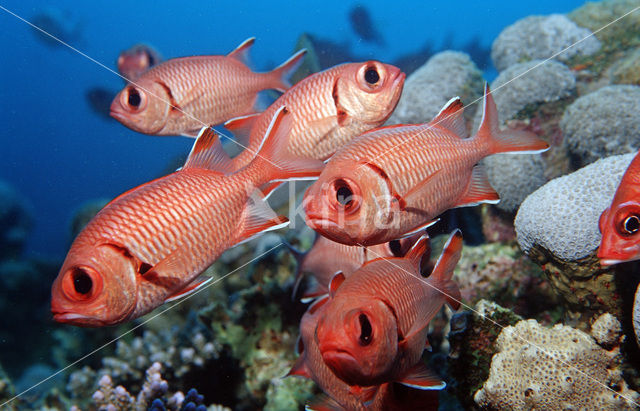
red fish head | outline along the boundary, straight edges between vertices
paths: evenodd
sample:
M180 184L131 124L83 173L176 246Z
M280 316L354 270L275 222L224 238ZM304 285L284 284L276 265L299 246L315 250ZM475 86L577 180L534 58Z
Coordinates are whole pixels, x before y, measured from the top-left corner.
M370 245L377 244L383 241L379 240L385 233L385 229L390 228L395 221L393 217L393 197L389 190L389 186L377 167L372 167L350 161L340 160L329 162L319 178L306 192L303 201L307 225L324 236L334 241L349 245Z
M138 44L127 50L122 52L118 58L117 65L119 72L130 81L137 79L142 74L151 67L159 63L161 59L158 53L152 48L143 44Z
M111 105L109 114L124 125L138 132L150 134L157 133L166 125L171 108L171 97L165 87L158 83L144 77L137 80L135 84L131 83L117 94Z
M336 298L327 305L326 312L319 320L316 332L317 343L324 361L339 378L351 385L358 385L367 386L377 384L387 376L393 367L398 348L397 333L397 324L394 314L385 303L377 299L368 299L364 301L357 301L353 298Z
M81 326L94 327L117 324L125 319L135 308L137 299L136 290L135 269L130 258L123 254L120 249L111 245L72 247L52 287L51 310L55 321Z
M334 86L334 98L338 107L350 118L354 118L363 123L369 124L380 125L391 115L397 104L403 89L405 74L397 67L375 61L368 61L363 63L355 63L347 64Z
M599 226L602 237L600 246L597 254L603 266L606 266L622 262L640 259L640 205L635 201L630 201L618 204L615 203L601 214L599 221Z

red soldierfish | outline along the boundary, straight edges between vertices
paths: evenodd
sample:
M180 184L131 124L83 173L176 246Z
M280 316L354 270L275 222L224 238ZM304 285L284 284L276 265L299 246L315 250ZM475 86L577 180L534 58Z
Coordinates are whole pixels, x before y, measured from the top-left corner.
M312 75L302 80L286 92L269 108L263 113L230 120L225 125L248 149L238 155L234 160L236 168L246 165L254 155L275 108L281 105L286 106L293 116L293 127L288 149L291 153L302 157L326 160L339 148L361 133L383 124L395 109L403 88L405 76L397 67L375 61L343 64Z
M340 150L331 158L319 179L307 191L304 201L307 225L334 241L352 245L373 245L399 238L428 226L435 217L450 208L475 205L482 202L495 203L499 201L498 195L489 184L486 173L477 163L488 155L505 152L539 152L548 149L548 144L529 132L499 129L496 107L487 87L485 91L483 120L476 136L468 139L462 104L458 98L452 99L430 123L418 125L401 125L385 127L365 133Z
M460 291L452 279L453 271L460 257L462 246L462 235L457 229L449 239L431 275L425 279L420 275L420 263L426 247L426 237L417 242L404 258L379 259L368 262L348 278L338 273L330 283L330 298L323 314L318 321L316 336L323 359L339 378L351 385L369 386L389 382L398 382L415 388L432 389L441 389L444 383L430 373L420 361L423 350L428 346L427 334L428 324L446 302L455 309L459 307Z
M122 76L126 78L129 81L135 81L145 72L150 68L158 64L163 60L159 53L153 47L143 44L138 44L120 53L117 62L118 70Z
M289 221L271 211L256 187L274 179L316 177L323 164L319 161L292 159L282 154L290 124L290 118L283 107L275 116L256 159L242 170L228 175L231 167L216 134L209 127L200 134L183 168L170 175L150 182L123 194L112 201L93 218L75 240L52 287L52 312L56 321L85 326L104 326L128 321L143 315L166 302L187 294L204 283L196 278L228 248L264 232L284 226Z
M168 60L148 70L132 83L126 86L115 98L111 106L111 115L126 126L141 133L157 135L180 135L195 136L203 125L220 124L232 118L253 112L258 92L267 89L275 89L283 92L291 86L285 78L294 71L303 58L304 50L299 52L273 71L266 73L256 73L249 69L243 60L254 40L250 38L227 56L195 56Z
M597 254L603 266L640 259L640 151L634 158L625 172L615 194L611 205L600 215L599 228L602 235L601 243Z

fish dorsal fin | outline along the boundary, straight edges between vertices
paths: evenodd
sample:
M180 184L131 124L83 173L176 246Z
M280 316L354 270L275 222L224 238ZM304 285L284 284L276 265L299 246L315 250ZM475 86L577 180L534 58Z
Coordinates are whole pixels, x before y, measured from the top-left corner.
M423 390L441 390L446 387L446 383L438 376L430 370L421 361L413 367L397 382L403 385L413 388Z
M284 227L288 225L289 221L286 217L277 215L264 200L264 197L258 189L254 189L251 195L247 200L243 216L244 221L243 230L238 236L236 245L249 241L261 234L265 232L270 231Z
M214 277L209 277L202 279L197 279L192 282L182 289L174 293L166 299L165 298L165 303L171 302L182 298L192 294L201 289L212 281Z
M210 127L203 127L196 140L182 169L195 168L205 169L222 173L226 175L231 174L233 170L232 162L222 147L218 134Z
M472 206L484 203L497 204L500 200L499 195L491 186L489 182L486 170L483 165L477 165L473 168L470 182L467 191L457 202L454 207L461 207Z
M245 148L249 146L251 142L251 132L257 120L262 113L255 113L247 115L233 118L224 123L224 127L228 130L233 133L234 137L238 143L242 144Z
M345 274L341 271L337 271L332 278L329 287L329 292L330 298L333 298L338 289L345 279Z
M430 249L430 237L426 233L420 237L413 246L409 249L405 255L405 258L411 260L417 268L416 274L420 277L420 267L421 261L426 252Z
M448 130L460 138L466 138L470 136L466 126L466 121L464 118L464 106L459 97L454 97L445 104L445 105L429 124L432 126L438 126Z
M298 357L298 358L291 369L284 377L293 376L299 376L304 378L311 379L311 375L306 364L305 355Z
M458 287L452 280L454 270L461 256L463 245L463 240L461 231L457 228L450 236L446 243L440 256L438 259L430 276L433 280L436 288L444 293L447 303L455 310L459 309L461 296Z
M235 49L226 56L237 60L245 64L249 63L248 62L248 53L251 47L255 41L255 37L250 37L243 42Z

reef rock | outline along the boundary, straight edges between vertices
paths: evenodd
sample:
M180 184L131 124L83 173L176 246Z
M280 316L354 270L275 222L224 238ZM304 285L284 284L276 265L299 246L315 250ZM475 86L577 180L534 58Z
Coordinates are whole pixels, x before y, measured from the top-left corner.
M575 55L590 55L598 51L601 45L598 39L591 35L591 30L580 27L563 15L554 14L547 16L530 16L520 20L504 29L496 39L492 46L491 56L496 68L501 71L517 63L534 59L542 59L553 58L562 61L567 61ZM562 52L556 56L553 54ZM578 42L586 37L584 41Z
M452 97L459 96L468 107L465 108L465 116L470 119L478 104L470 105L470 103L481 97L483 88L482 74L467 54L453 51L444 51L433 56L421 67L409 76L405 83L402 95L394 112L386 124L417 123L424 123L430 121Z
M640 146L640 87L629 85L615 85L605 87L579 98L567 108L560 124L564 134L565 143L574 163L579 167L593 162L600 158L623 153L635 152Z
M633 157L633 153L600 160L571 174L552 180L527 197L520 207L515 220L515 228L519 245L527 255L542 266L550 281L577 315L587 318L596 312L610 312L618 315L621 308L619 291L620 283L624 278L621 271L615 278L616 270L623 270L622 265L602 268L595 254L601 238L598 226L600 214L609 205L624 172Z
M544 328L534 320L526 320L505 328L500 334L495 344L499 351L492 359L489 378L475 395L474 399L479 406L499 410L527 409L562 410L572 409L581 410L611 410L636 409L636 403L640 398L639 394L629 389L623 379L620 367L621 359L619 344L609 351L597 345L593 338L583 332L559 323L552 328Z
M486 165L488 177L491 185L499 194L500 198L500 202L496 205L499 209L509 213L515 213L522 202L528 195L544 184L546 180L544 171L545 167L545 163L540 155L526 155L498 154L485 159L484 164Z

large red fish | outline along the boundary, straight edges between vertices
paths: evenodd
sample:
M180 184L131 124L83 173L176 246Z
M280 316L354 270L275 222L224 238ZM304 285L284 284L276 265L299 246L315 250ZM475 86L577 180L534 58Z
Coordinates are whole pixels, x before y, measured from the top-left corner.
M312 75L302 80L286 92L269 108L263 113L231 120L224 125L249 148L233 159L237 168L247 164L254 155L275 108L284 104L293 116L293 127L288 148L290 153L303 157L325 160L339 148L361 133L383 124L395 108L403 88L405 74L397 67L375 61L343 64Z
M391 382L399 382L416 388L439 389L444 385L427 370L420 361L423 351L428 344L427 335L428 324L445 303L456 309L459 305L460 291L452 279L453 271L460 257L462 246L462 237L458 229L451 235L431 275L426 279L421 276L420 263L426 248L427 237L417 242L404 258L379 259L368 262L348 278L337 273L330 285L330 298L322 315L318 321L316 337L323 359L339 378L351 385L367 386Z
M256 159L243 169L230 175L231 166L215 133L209 127L200 134L183 168L174 173L131 190L114 199L92 219L75 240L52 287L52 312L56 321L85 326L99 326L115 324L137 318L166 302L191 292L204 282L197 277L229 247L252 238L260 233L287 225L288 220L271 211L256 187L274 179L316 177L323 164L319 161L294 159L283 155L291 120L283 107L276 113Z
M496 107L487 86L485 91L484 116L476 137L468 138L462 104L458 98L452 99L430 123L418 125L401 125L386 127L365 133L340 150L331 158L319 179L306 192L304 203L307 224L323 235L335 241L351 245L375 245L392 240L424 228L438 215L450 208L475 205L482 202L495 203L499 201L498 195L489 184L485 170L477 164L482 158L492 154L506 152L539 152L547 149L549 145L532 134L523 131L499 130Z
M220 124L232 118L254 112L254 105L259 91L267 89L286 90L291 86L286 79L298 66L305 53L303 49L273 71L266 73L254 73L243 61L254 39L250 38L227 56L197 56L171 59L151 68L122 90L113 101L111 107L111 115L126 126L141 133L157 135L180 135L195 136L203 125ZM269 123L275 111L280 105L272 111Z
M640 259L640 151L634 158L625 172L618 187L611 204L600 216L599 227L602 237L600 246L597 254L603 266Z

